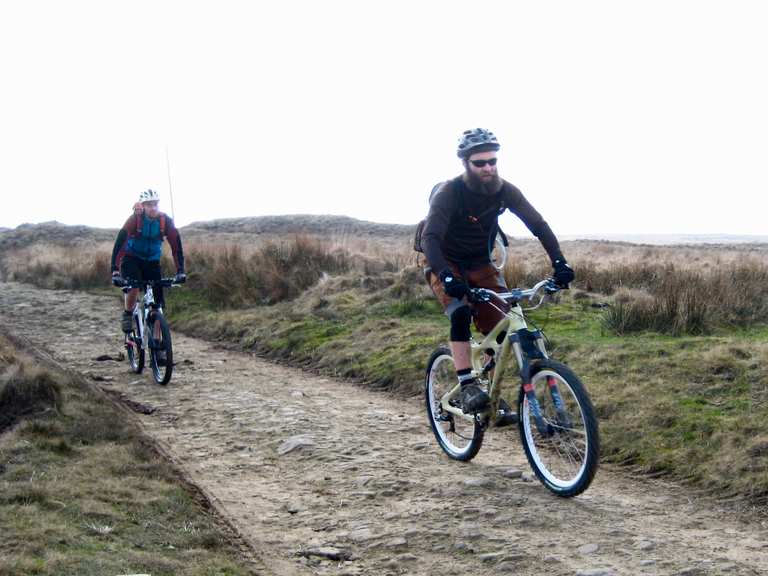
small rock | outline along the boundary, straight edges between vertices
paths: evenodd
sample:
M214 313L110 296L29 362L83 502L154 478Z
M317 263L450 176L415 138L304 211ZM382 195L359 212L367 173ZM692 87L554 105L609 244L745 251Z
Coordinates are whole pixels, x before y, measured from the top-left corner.
M584 569L576 571L576 576L614 576L615 572L612 568L594 568L592 569Z
M519 567L517 563L508 561L506 561L501 563L496 566L496 572L519 572Z
M299 435L301 436L295 436L290 438L285 441L278 447L277 452L281 456L298 449L305 447L310 447L314 445L314 441L309 437Z
M470 547L466 542L458 541L456 542L455 542L453 547L455 550L464 551L470 551Z
M529 474L522 474L521 476L521 480L524 482L533 482L534 478Z
M583 555L587 555L595 553L599 550L599 544L589 543L591 544L586 544L578 548L578 552Z
M562 562L560 558L554 555L549 555L544 557L544 562L549 563L557 563Z
M655 548L655 544L653 542L649 541L641 541L637 543L637 548L642 551L647 551L651 550Z
M506 478L513 479L519 479L523 476L523 472L520 470L511 468L513 469L507 469L502 471L501 475Z
M348 534L349 539L355 542L359 543L369 541L375 537L371 530L367 528L361 528L352 531Z
M286 511L291 514L295 514L303 510L303 507L296 503L290 503L285 506Z
M147 404L142 403L131 400L126 398L121 398L122 402L130 409L135 412L147 415L153 414L156 410L156 408Z
M387 541L383 543L383 547L388 548L398 548L407 546L407 542L405 538L399 537Z
M647 559L639 561L640 566L648 566L656 564L656 560L652 559Z
M490 479L486 478L472 478L464 480L463 485L470 487L483 487L490 486L492 483Z
M298 390L296 390L291 393L292 398L293 397L304 397L305 395L302 391Z
M332 547L320 547L318 548L312 548L300 551L296 554L309 558L311 556L325 558L336 561L349 560L351 556L349 552L347 551Z
M399 562L413 562L418 561L418 557L412 554L402 554L398 556L397 555L396 560Z
M505 553L503 552L494 552L492 553L487 553L479 555L478 558L483 562L494 562L501 559Z

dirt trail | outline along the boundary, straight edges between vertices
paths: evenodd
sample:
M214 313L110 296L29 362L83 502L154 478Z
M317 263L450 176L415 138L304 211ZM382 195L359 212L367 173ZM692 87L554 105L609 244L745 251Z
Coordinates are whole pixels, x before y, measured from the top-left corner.
M657 481L631 478L622 471L603 466L588 493L568 501L553 496L531 476L515 431L492 431L476 460L466 466L444 458L429 430L420 398L405 402L338 381L279 366L245 354L222 350L207 342L174 334L176 369L169 387L156 386L148 373L137 376L128 371L126 362L95 361L99 355L115 355L121 350L117 299L75 292L38 290L22 284L0 284L0 320L8 331L47 351L59 362L98 381L102 387L158 409L151 415L135 415L193 483L201 487L256 550L271 573L283 575L328 574L494 574L499 573L568 575L631 574L768 574L768 524L756 519L744 521L707 501L689 498L685 490ZM525 471L523 479L504 476L510 468ZM341 558L333 561L313 554L323 551Z

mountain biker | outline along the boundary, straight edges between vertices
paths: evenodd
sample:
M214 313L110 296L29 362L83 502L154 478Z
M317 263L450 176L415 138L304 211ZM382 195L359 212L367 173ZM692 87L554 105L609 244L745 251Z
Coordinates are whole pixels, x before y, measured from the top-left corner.
M480 413L489 403L489 396L472 375L470 353L470 325L473 315L466 298L469 288L476 287L502 292L508 291L503 275L492 266L489 247L493 245L498 227L498 216L507 210L518 216L532 233L538 238L552 262L555 283L564 288L574 279L574 273L562 254L558 241L547 223L515 186L500 178L497 173L497 155L500 145L494 134L486 129L477 128L465 131L460 137L457 152L464 168L464 173L439 185L430 200L430 209L423 228L421 243L426 261L425 273L431 288L450 320L450 346L461 389L459 400L461 408L465 413ZM502 318L499 312L491 327Z
M186 280L184 257L180 235L171 218L158 210L159 194L156 190L148 189L140 193L139 201L134 205L134 213L128 218L118 234L114 246L111 259L112 278L114 283L122 278L136 280L160 280L162 276L160 262L164 235L170 244L176 269L175 281L181 283ZM138 296L139 288L133 288L126 295L121 325L123 332L128 333L132 331L132 312ZM159 286L154 289L155 300L158 305L164 306L163 288Z

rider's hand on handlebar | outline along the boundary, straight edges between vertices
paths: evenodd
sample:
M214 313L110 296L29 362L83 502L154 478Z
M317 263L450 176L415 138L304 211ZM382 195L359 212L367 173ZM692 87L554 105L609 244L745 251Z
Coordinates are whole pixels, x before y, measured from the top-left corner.
M174 278L174 282L178 284L182 284L187 281L186 280L187 276L186 275L183 271L178 271L175 276Z
M554 261L553 266L554 271L553 278L555 283L558 288L568 288L568 285L574 280L575 276L573 269L568 264L564 258L560 258Z
M123 278L118 270L113 270L112 273L111 280L113 285L118 286L122 286L124 282Z
M455 276L453 272L448 267L440 273L439 277L443 284L446 293L453 298L461 299L469 293L469 286L459 277Z

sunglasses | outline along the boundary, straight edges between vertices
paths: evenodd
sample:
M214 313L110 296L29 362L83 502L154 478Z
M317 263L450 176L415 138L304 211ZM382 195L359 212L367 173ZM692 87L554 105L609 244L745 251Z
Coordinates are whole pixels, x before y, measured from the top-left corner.
M478 168L482 168L483 167L487 164L491 166L495 166L497 162L497 158L490 158L492 159L484 160L470 160L470 163L474 166Z

